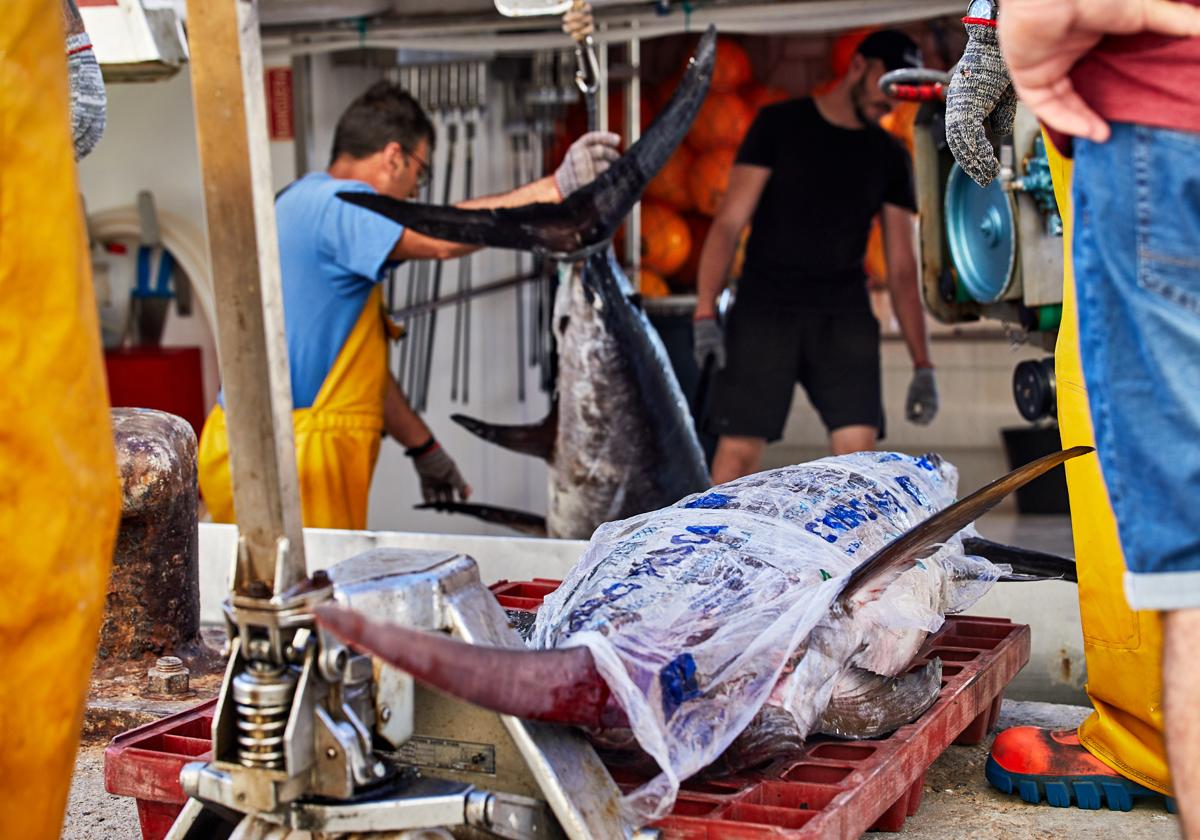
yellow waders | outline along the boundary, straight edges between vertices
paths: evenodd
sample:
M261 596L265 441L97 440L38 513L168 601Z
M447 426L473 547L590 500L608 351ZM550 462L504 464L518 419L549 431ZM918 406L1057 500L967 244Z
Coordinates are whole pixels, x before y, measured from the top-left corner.
M320 389L312 407L293 411L303 522L306 527L365 530L370 482L380 446L383 426L383 408L387 379L387 341L381 309L381 291L377 285L368 297L362 311ZM234 522L234 516L225 412L218 403L211 412L201 434L198 457L199 481L204 500L215 522Z
M5 5L0 35L0 302L0 365L5 377L5 404L0 419L0 583L5 605L0 611L0 837L27 840L58 840L69 789L118 521L120 499L97 316L71 140L63 24L57 3L16 0Z
M1131 611L1123 590L1124 559L1097 458L1072 459L1066 466L1078 573L1081 620L1088 677L1087 691L1095 710L1079 727L1080 742L1095 756L1121 775L1162 793L1170 793L1161 708L1161 629L1157 613ZM1049 139L1045 138L1059 207L1064 211L1064 270L1063 315L1055 355L1059 421L1063 447L1095 444L1080 356L1071 248L1072 221L1070 188L1071 164L1057 153Z

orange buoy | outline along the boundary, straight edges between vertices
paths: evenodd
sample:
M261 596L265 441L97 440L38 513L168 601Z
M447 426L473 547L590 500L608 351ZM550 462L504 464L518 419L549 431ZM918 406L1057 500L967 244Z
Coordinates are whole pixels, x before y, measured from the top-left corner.
M645 298L663 297L670 294L670 289L666 281L660 274L642 267L638 272L638 291Z
M679 269L687 258L692 245L688 226L680 215L661 202L647 201L642 203L641 220L641 250L643 267L662 276L669 276Z
M700 109L686 138L688 145L698 153L720 148L735 148L740 145L753 120L754 112L740 97L731 93L710 93Z
M672 276L672 280L680 286L694 286L698 280L699 262L704 243L712 224L712 220L706 216L694 213L690 213L685 216L685 221L689 229L692 245L688 258L680 269Z
M722 37L716 44L715 62L710 87L714 93L732 93L752 79L752 71L749 58L744 48L736 41Z
M714 215L721 200L728 187L729 175L736 157L736 150L732 148L720 148L708 152L698 157L692 169L692 175L689 186L696 209L701 213L710 216Z
M755 82L748 85L741 91L741 97L755 114L764 107L784 101L790 98L789 92L781 88L763 85Z
M689 188L689 180L694 160L693 154L684 146L680 145L666 163L655 178L648 183L645 194L649 198L663 202L679 212L686 212L692 208L693 202Z

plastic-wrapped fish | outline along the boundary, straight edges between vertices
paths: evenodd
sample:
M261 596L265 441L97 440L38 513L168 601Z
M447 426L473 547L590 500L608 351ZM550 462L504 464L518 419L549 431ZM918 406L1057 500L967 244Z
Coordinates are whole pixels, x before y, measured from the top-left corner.
M766 472L687 497L671 507L602 526L561 587L544 601L534 629L535 652L479 648L434 635L371 622L337 607L321 608L317 617L338 634L445 692L498 711L527 718L586 726L600 747L639 747L662 772L625 800L632 820L650 820L667 812L682 780L715 763L733 769L758 763L820 731L846 737L874 737L913 720L933 702L940 686L940 662L912 674L904 672L928 633L939 628L945 615L973 603L1004 570L964 550L964 539L978 540L969 524L1014 489L1088 448L1080 447L1039 459L956 503L957 470L937 457L864 452Z

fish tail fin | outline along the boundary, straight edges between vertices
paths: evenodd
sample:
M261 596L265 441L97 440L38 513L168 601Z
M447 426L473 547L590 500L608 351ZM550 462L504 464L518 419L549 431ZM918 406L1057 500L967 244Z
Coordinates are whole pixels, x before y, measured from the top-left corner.
M1001 577L1001 580L1052 580L1059 579L1077 583L1076 562L1072 559L1053 554L1000 543L981 537L966 537L963 541L964 550L969 554L980 556L995 564L1007 564L1013 569L1013 575Z
M942 661L934 658L921 669L893 677L881 675L854 667L840 678L830 702L817 724L815 732L849 739L866 739L885 735L913 721L933 705L940 693L942 677Z
M1078 446L1067 450L1049 454L1013 471L936 513L899 536L874 554L842 579L840 597L843 601L878 577L895 569L906 568L916 560L928 555L930 550L994 507L1013 491L1068 460L1094 451L1092 447Z
M558 425L558 411L556 402L544 419L535 424L519 425L509 425L493 424L460 414L452 415L451 419L478 437L512 451L540 458L548 462L552 460Z
M416 510L432 510L444 513L457 513L473 516L486 522L507 527L518 532L538 537L547 537L547 525L544 517L518 510L476 503L458 502L431 502L415 505Z

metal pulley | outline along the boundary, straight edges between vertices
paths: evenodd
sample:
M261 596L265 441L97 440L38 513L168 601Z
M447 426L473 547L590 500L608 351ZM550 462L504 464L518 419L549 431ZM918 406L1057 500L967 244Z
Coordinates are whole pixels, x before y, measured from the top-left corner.
M1056 383L1053 356L1041 359L1022 361L1015 367L1013 377L1013 391L1015 402L1022 417L1031 422L1057 415Z
M971 299L984 303L994 303L1004 298L1014 282L1017 261L1016 210L1013 195L1004 189L999 180L995 180L986 187L980 187L955 163L951 169L945 189L944 210L947 244L961 285Z

